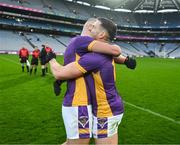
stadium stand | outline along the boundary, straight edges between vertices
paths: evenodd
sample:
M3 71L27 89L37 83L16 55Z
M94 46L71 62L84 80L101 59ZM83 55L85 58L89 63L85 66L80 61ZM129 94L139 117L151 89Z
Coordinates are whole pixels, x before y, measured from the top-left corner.
M1 42L0 49L2 51L6 50L9 51L18 51L21 47L25 45L30 51L32 51L34 46L38 46L40 49L42 44L47 44L54 49L55 52L60 53L64 53L65 50L71 38L70 36L64 36L44 34L32 33L25 32L21 33L16 31L12 32L13 31L7 31L1 30L0 33L1 36L0 41ZM145 57L150 56L150 52L159 57L169 57L173 58L178 57L180 56L180 44L176 43L164 43L164 45L163 46L161 42L150 42L146 44L143 43L145 42L128 42L116 41L115 43L121 46L123 54L133 56L141 57ZM10 39L11 37L11 43L7 43L10 41L9 37Z
M27 1L21 0L0 0L0 2L5 3L27 7L33 8L45 11L47 13L59 15L62 15L76 18L78 17L86 20L87 18L92 17L102 17L106 16L106 17L115 21L119 26L148 27L156 28L163 27L169 27L171 28L180 26L180 19L178 22L176 17L180 17L178 13L165 13L167 14L156 13L158 14L150 13L143 14L139 13L130 13L120 12L109 10L100 9L92 6L87 6L75 3L76 2L71 2L63 0L59 1L53 0L50 1L46 0Z
M37 29L42 29L41 33L34 33L27 32L19 33L20 30L10 31L0 30L1 36L6 36L0 38L2 45L0 46L0 50L12 50L17 51L24 44L32 51L34 46L41 47L42 44L48 43L56 52L63 54L73 34L69 34L69 36L59 35L51 33L42 33L45 30L64 32L79 34L82 28L82 27L75 25L71 25L72 21L74 23L78 22L76 18L84 19L91 17L102 17L106 16L107 18L111 19L117 23L120 31L123 27L127 27L128 33L125 33L121 36L131 36L131 28L142 28L144 32L148 34L145 28L158 29L158 32L162 30L159 28L178 28L180 25L180 21L177 20L178 13L170 13L158 14L150 13L142 14L138 13L134 13L116 12L118 11L100 9L93 6L88 6L79 4L74 1L70 2L65 0L60 1L54 0L49 1L47 0L38 0L34 1L24 0L0 0L0 3L4 3L13 5L41 10L48 14L59 15L76 19L67 22L71 24L66 25L66 23L57 22L52 23L51 21L34 20L26 18L27 19L22 19L14 17L1 17L0 24L6 25L10 25L17 28L21 27ZM117 40L114 42L121 46L123 53L126 55L142 57L150 56L167 57L179 57L180 55L179 51L180 51L179 43L173 42L158 42L157 40L153 42L144 40L139 42L127 40L129 38L127 37L126 41L121 40ZM2 42L8 42L9 38L11 38L12 43L10 44ZM141 29L137 30L133 30L139 35L138 33L141 32ZM168 35L166 39L163 35L163 38L168 40L169 36ZM141 34L143 39L145 34ZM119 35L123 32L119 31ZM48 19L50 18L48 15ZM62 21L64 21L62 17Z
M142 57L150 56L149 52L150 53L152 53L156 56L161 57L166 57L177 58L179 56L180 48L180 44L176 43L164 43L164 45L163 46L161 42L150 42L146 44L145 44L142 42L115 42L122 48L122 52L126 54L126 55Z
M0 44L1 42L0 49L2 51L13 51L17 52L22 46L26 47L31 51L33 51L33 46L38 46L41 50L41 45L43 44L47 44L51 47L52 47L54 51L60 53L64 53L65 49L67 48L64 46L67 45L70 39L70 37L62 36L54 36L62 43L60 43L55 39L52 36L40 34L34 33L28 33L20 32L22 33L15 31L17 32L7 31L1 30L0 32L0 36L4 36L2 37L0 37ZM8 42L11 40L11 43ZM63 42L65 45L62 44ZM12 39L9 39L10 38Z
M24 39L16 32L9 31L5 31L1 30L0 32L0 36L4 36L2 37L0 37L0 50L3 51L1 50L10 51L17 51L23 46L28 47L31 51L32 49L32 47L28 44L30 43L27 43L25 39Z

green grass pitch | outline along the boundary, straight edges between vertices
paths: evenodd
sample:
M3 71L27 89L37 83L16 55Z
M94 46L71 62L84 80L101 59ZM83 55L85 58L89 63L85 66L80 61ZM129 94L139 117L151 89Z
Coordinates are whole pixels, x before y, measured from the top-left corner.
M138 58L137 61L138 65L136 71L128 70L124 65L116 66L117 79L116 83L119 92L125 102L125 114L119 129L119 144L180 144L180 66L180 60L152 58ZM61 106L66 87L64 83L61 96L57 97L53 94L52 87L52 83L54 79L50 74L43 78L41 76L41 71L39 66L37 75L30 76L26 72L22 73L20 64L16 55L0 55L0 144L59 144L64 142L66 138L65 131L61 114ZM62 62L63 58L58 56L58 61Z

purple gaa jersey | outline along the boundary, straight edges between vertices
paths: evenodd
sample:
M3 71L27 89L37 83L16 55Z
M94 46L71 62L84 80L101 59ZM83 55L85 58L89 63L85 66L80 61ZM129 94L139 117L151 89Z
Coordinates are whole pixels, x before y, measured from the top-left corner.
M90 101L90 93L85 81L85 79L84 79L86 76L82 77L80 77L76 79L68 80L67 83L67 88L66 93L64 97L64 100L63 105L66 106L84 106L92 103ZM66 65L72 62L77 61L79 60L81 56L88 52L88 48L90 51L91 47L95 41L93 38L86 36L77 36L73 38L72 38L65 52L64 57L64 65Z
M122 102L121 98L118 94L115 84L115 70L114 61L111 56L95 53L91 52L93 53L88 53L84 55L77 61L76 62L77 67L84 73L91 72L93 77L93 80L88 77L86 82L91 94L93 110L93 114L98 117L108 117L118 115L124 112L123 102Z

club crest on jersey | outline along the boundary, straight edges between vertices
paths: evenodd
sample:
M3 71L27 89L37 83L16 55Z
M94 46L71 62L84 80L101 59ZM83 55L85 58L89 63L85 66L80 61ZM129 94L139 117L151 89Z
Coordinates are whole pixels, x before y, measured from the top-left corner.
M98 118L98 124L101 128L105 128L104 127L107 123L107 119L105 118Z
M82 116L78 119L80 120L78 121L80 125L84 128L85 128L85 127L89 121L88 116Z

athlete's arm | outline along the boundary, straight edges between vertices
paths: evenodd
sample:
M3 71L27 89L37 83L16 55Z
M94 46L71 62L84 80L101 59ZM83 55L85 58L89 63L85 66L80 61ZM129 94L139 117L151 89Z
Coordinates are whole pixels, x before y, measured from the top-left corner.
M80 55L81 56L91 51L99 53L108 54L114 56L119 56L121 53L121 48L117 45L113 45L108 43L108 42L101 40L103 41L99 40L95 40L91 37L87 36L78 36L80 37L76 37L76 39L74 41L74 45L76 53Z
M115 63L120 64L124 64L124 63L126 59L126 57L122 55L121 55L117 57L114 57L114 59Z
M51 59L49 62L50 64L50 68L54 77L56 78L54 79L61 80L66 80L73 79L79 77L83 75L82 71L79 70L76 65L75 62L69 64L65 66L60 65L55 59Z
M54 58L49 60L51 70L54 77L59 80L65 80L77 78L88 72L89 72L98 68L101 66L108 60L106 56L102 55L99 55L95 53L87 53L81 57L79 61L70 63L68 65L64 66L60 65Z
M82 56L79 60L79 61L74 62L67 64L69 65L64 66L60 65L55 59L56 57L55 53L50 52L46 57L46 61L49 62L50 66L50 68L54 77L58 80L65 80L77 78L90 71L95 70L101 66L108 60L110 58L104 55L100 55L97 53L88 53Z
M136 67L136 60L135 59L128 56L126 57L122 55L118 56L120 57L114 57L114 59L115 63L120 64L125 64L127 68L131 69L135 69Z
M105 42L97 41L96 40L92 42L93 43L89 45L88 50L91 51L100 53L107 54L114 56L119 56L121 53L121 48L117 45L113 45Z

